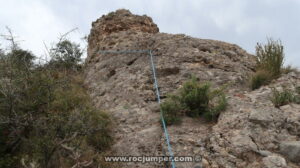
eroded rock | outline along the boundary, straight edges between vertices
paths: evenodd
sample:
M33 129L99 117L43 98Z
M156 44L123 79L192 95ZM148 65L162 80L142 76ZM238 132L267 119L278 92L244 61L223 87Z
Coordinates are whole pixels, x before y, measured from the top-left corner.
M282 167L286 166L297 167L284 159L297 161L298 154L299 128L299 105L284 106L277 110L270 101L271 87L279 87L283 85L289 88L293 88L295 84L300 86L300 74L296 73L284 75L280 78L273 81L270 86L266 86L250 92L245 84L248 75L254 72L256 62L255 57L236 45L214 40L199 39L181 34L174 35L159 32L157 27L150 17L133 15L128 10L118 10L97 20L93 25L89 37L88 56L86 60L85 75L85 83L89 89L90 94L96 107L107 110L114 118L115 125L114 130L115 141L112 150L117 155L136 155L140 156L147 155L151 156L155 155L159 156L168 154L164 135L161 128L160 121L159 106L157 105L148 53L104 53L98 51L109 50L115 51L144 50L152 50L157 70L158 81L162 102L168 93L172 93L182 86L185 81L194 76L201 82L210 81L214 87L230 83L226 93L229 105L227 110L221 114L217 123L209 123L200 118L195 119L184 117L181 125L168 127L172 148L175 156L201 156L206 167L250 168L255 167ZM124 163L123 168L139 167L144 168L166 166L162 163ZM176 167L191 167L199 165L199 163L189 162L177 162ZM282 141L297 141L297 143L279 143ZM275 155L282 152L282 156ZM294 152L289 154L290 150Z

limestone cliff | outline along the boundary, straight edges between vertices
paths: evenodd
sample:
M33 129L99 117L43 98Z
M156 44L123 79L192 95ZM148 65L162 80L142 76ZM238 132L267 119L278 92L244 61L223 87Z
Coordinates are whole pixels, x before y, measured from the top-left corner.
M186 117L181 125L168 127L172 147L176 156L199 156L203 158L201 163L190 162L184 163L177 163L177 167L195 167L199 165L216 168L220 167L237 167L241 168L248 167L299 167L300 158L300 106L295 104L287 105L279 109L275 108L269 99L271 92L271 87L278 87L282 85L293 88L295 84L300 84L300 74L291 73L280 78L271 84L254 91L249 91L245 83L247 76L253 72L255 65L255 57L236 45L214 40L199 39L180 34L174 34L159 33L159 29L150 17L133 15L127 10L118 10L102 17L93 23L89 39L88 56L86 60L85 81L95 105L99 108L107 109L114 118L115 122L114 133L114 144L111 150L117 155L133 156L144 155L165 155L167 151L163 133L159 120L159 109L155 97L148 54L139 53L129 53L125 54L101 53L100 50L110 50L114 51L127 50L152 50L154 55L161 94L162 99L177 89L192 75L196 76L200 81L211 81L215 87L230 83L227 93L229 101L229 108L221 114L217 123L209 123L199 119L194 119ZM133 163L126 163L122 167L164 167L162 163L149 163L145 164ZM287 147L295 150L292 156L287 156Z

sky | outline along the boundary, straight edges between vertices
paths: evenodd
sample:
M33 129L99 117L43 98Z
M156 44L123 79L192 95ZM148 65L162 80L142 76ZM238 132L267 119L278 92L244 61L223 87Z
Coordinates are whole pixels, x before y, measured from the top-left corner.
M45 55L45 45L49 47L55 42L57 42L60 35L65 33L74 28L79 28L68 36L70 39L79 43L83 46L85 45L83 37L89 34L91 27L91 23L103 15L121 8L129 9L132 13L141 15L145 14L151 17L158 26L161 32L176 34L184 34L198 38L219 40L237 44L250 53L254 54L256 42L265 43L267 38L280 39L285 48L285 53L286 57L285 64L300 67L300 46L299 42L300 38L300 0L150 0L62 0L0 0L0 34L7 34L6 25L11 29L22 47L32 51L35 55L40 56ZM0 47L4 47L8 44L0 39Z

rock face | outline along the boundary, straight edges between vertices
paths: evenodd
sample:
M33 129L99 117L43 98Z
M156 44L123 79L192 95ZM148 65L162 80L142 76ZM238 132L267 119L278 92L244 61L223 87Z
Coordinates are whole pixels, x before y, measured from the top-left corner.
M89 37L89 42L90 48L94 48L100 40L106 36L111 34L113 33L117 33L123 31L141 32L150 33L155 33L159 32L159 30L156 24L154 24L151 18L144 15L145 16L140 16L131 14L130 11L124 9L120 9L115 12L112 12L102 17L96 21L92 23L92 28L91 33Z
M160 115L153 87L152 76L148 53L109 53L99 52L103 50L119 51L140 50L153 50L162 102L168 93L172 93L193 75L198 78L200 82L209 81L215 86L219 86L230 83L227 93L229 108L219 116L218 123L208 123L201 119L184 118L181 125L168 127L172 146L175 156L202 156L202 162L176 162L177 167L198 167L202 166L216 168L226 167L230 168L261 167L300 167L297 162L290 159L288 155L280 151L280 144L285 141L299 141L300 124L299 119L300 110L299 105L287 105L277 110L269 99L271 92L271 87L279 87L283 85L292 88L296 84L300 85L300 74L290 74L283 76L271 84L254 91L248 91L245 82L249 74L253 72L255 65L255 58L236 45L218 41L193 38L182 34L175 35L158 32L158 28L149 17L133 15L128 10L119 10L102 17L94 22L89 37L89 45L85 71L86 78L85 82L96 107L106 109L110 112L115 121L114 134L115 140L112 150L116 155L133 156L159 156L168 154L163 132L159 121ZM121 167L140 167L144 168L163 167L165 164L151 162L146 164L130 162L125 164Z

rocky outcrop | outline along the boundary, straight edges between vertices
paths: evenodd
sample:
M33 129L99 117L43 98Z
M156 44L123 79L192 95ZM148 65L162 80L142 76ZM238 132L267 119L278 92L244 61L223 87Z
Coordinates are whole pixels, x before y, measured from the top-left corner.
M176 167L196 167L200 164L206 167L220 168L225 167L300 167L297 163L281 150L280 144L287 141L299 141L299 105L287 105L278 109L274 107L269 99L271 92L271 87L280 87L284 85L289 88L293 88L295 84L300 85L300 74L291 73L280 78L271 84L254 91L249 91L245 85L248 75L252 73L255 66L255 58L236 45L218 41L194 38L181 34L174 35L158 32L158 28L149 17L133 15L128 10L119 10L102 17L94 22L89 37L88 55L85 70L86 78L85 82L95 105L99 108L107 109L114 118L115 123L114 132L115 141L112 150L118 155L132 156L143 155L166 155L167 151L163 133L159 121L159 107L156 102L148 53L108 53L98 52L102 50L111 50L116 51L127 50L152 50L155 60L162 101L170 93L174 92L178 88L193 75L201 82L209 81L215 86L229 85L227 92L229 107L219 118L217 123L208 123L201 119L184 118L181 125L168 127L173 149L176 156L202 156L202 162L178 162ZM144 164L131 162L132 163L124 163L123 167L162 167L163 163L148 163Z
M92 29L88 39L90 48L94 48L97 44L102 39L109 35L113 33L117 33L123 31L124 33L124 31L151 33L155 33L159 32L159 30L157 26L152 20L150 17L143 15L145 16L134 15L129 11L124 9L120 9L115 12L112 12L107 15L105 15L96 21L92 23Z

